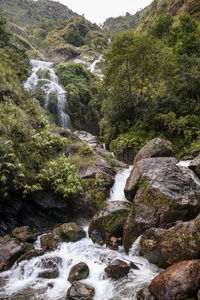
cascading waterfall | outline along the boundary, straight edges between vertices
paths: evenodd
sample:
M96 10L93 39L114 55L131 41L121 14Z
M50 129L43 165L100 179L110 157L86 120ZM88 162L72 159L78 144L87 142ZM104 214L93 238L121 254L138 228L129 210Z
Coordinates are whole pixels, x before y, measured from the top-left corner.
M14 265L11 270L0 273L0 282L6 281L0 291L0 298L14 300L15 295L20 291L27 290L27 288L34 289L36 298L30 298L30 300L34 299L57 300L65 299L67 290L72 284L67 280L71 267L80 262L85 262L88 266L90 270L89 277L81 282L91 285L95 288L95 293L94 300L112 299L119 300L137 299L137 291L150 282L161 270L154 265L149 263L144 257L140 256L141 251L140 244L140 238L137 239L130 250L129 255L126 254L122 246L116 251L110 249L105 246L101 246L93 243L89 237L87 237L75 243L62 243L59 249L51 252L47 252L45 255L27 260ZM139 270L131 269L127 276L116 280L111 279L107 277L104 270L112 260L119 259L126 261L132 261L138 266ZM130 174L132 167L125 169L116 176L116 180L111 193L111 197L110 201L117 199L113 195L118 195L117 200L125 200L123 193L118 193L118 191L123 191L127 177ZM49 259L55 265L58 271L58 277L54 279L48 279L40 278L39 274L47 268ZM35 248L40 248L39 237L35 244ZM83 228L87 231L87 227Z
M32 66L33 66L32 70L32 74L24 85L25 89L35 90L39 86L43 92L44 90L46 97L43 107L47 110L58 115L58 120L54 120L60 126L64 128L72 128L71 120L67 112L68 110L68 106L66 94L67 94L66 90L59 84L59 79L56 75L53 69L54 65L50 62L39 61L35 60L31 60ZM52 112L50 106L52 100L54 107L56 101L56 111ZM42 78L38 78L38 74L42 72L42 71L46 71L46 76L42 76Z

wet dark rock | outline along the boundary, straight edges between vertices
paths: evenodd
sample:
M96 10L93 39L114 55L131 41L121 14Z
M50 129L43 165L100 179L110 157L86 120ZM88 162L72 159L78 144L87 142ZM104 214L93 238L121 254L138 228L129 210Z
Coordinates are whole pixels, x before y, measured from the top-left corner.
M20 256L32 249L33 249L33 245L29 243L25 242L21 242L19 239L13 238L8 235L5 236L0 238L0 271L4 271L10 269L15 262L17 261Z
M190 162L189 167L190 169L194 171L194 172L198 177L199 179L200 177L200 155L199 155L196 157Z
M168 229L152 228L148 230L143 234L140 242L142 247L143 254L150 262L155 264L161 268L165 268L177 262L185 260L196 259L200 257L200 244L199 240L200 226L200 213L197 218L188 222L180 222L175 226Z
M157 298L152 295L149 291L149 290L148 286L145 286L145 287L138 291L137 294L137 300L157 300Z
M123 231L123 225L125 220L129 214L130 213L131 205L130 203L121 201L112 201L104 204L102 208L92 219L89 226L89 235L91 239L95 242L98 240L96 239L93 240L93 236L97 236L97 232L98 232L101 238L105 241L106 239L106 235L109 234L112 236L117 237L117 238L122 237Z
M53 279L58 277L59 275L59 266L61 265L62 261L60 257L50 257L48 258L43 258L38 262L37 262L36 266L42 268L40 269L44 269L38 274L38 278Z
M84 300L88 300L93 299L95 294L95 290L92 286L88 285L78 282L74 282L70 288L68 289L67 294L66 300L77 300L79 299Z
M57 235L52 233L48 233L50 234L44 235L41 237L41 246L44 250L48 250L53 251L57 249L59 245L62 241L62 239Z
M53 229L53 234L54 234L60 237L63 241L74 242L81 240L81 239L86 237L86 232L80 227L75 223L71 222L63 224L60 226Z
M186 300L193 297L197 294L199 288L200 280L200 260L191 260L187 261L182 261L175 264L169 267L152 280L149 286L149 291L156 297L160 300L168 300L166 299L175 300Z
M175 154L173 150L168 143L164 140L160 138L155 138L148 142L139 152L136 156L134 160L134 164L138 162L138 161L146 158L157 157L168 157L175 156Z
M131 212L124 224L124 245L127 250L137 238L148 229L153 227L164 228L166 229L174 226L177 220L187 221L193 219L198 215L200 208L200 183L194 179L194 173L187 168L180 167L176 165L178 161L174 158L159 157L157 158L149 158L138 161L135 165L126 183L125 192L126 198L133 201Z
M22 227L17 227L13 229L12 234L15 237L21 240L21 241L28 242L32 242L36 241L38 235L36 229L34 228L32 228L28 226L24 226Z
M72 282L80 280L85 279L89 276L89 268L87 264L82 262L81 262L77 264L71 268L70 273L68 279L68 280L71 284Z
M50 269L51 270L46 270L42 271L38 274L38 278L49 279L54 279L58 277L59 275L59 274L58 270L54 270Z
M121 260L117 259L114 261L105 268L105 272L107 273L108 277L113 278L117 278L122 277L126 275L127 275L130 270L131 266L125 262Z
M46 252L46 250L37 249L33 249L20 256L21 257L17 260L17 264L18 264L22 261L25 260L29 260L35 257L41 256L45 254Z
M105 243L106 242L102 239L101 234L99 231L95 230L91 230L90 233L90 237L94 243L96 243L100 245L104 245Z

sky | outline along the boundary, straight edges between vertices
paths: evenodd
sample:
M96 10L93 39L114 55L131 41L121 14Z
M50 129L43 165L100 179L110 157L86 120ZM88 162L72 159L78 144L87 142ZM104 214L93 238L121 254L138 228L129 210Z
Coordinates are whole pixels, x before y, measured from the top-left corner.
M86 19L92 22L92 23L101 24L108 18L111 17L116 17L125 15L127 11L128 12L132 14L134 14L141 9L144 8L150 4L153 0L102 0L98 1L90 0L55 0L65 5L70 9L80 15L84 15Z

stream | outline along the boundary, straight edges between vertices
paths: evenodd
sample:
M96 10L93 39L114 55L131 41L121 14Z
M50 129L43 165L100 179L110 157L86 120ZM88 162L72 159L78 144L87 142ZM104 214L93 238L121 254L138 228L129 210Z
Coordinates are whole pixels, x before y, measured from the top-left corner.
M140 236L135 242L127 255L121 245L118 251L111 250L105 246L101 246L97 244L93 244L92 240L87 236L85 238L75 243L62 243L56 251L50 251L42 256L23 261L13 266L11 270L0 273L0 283L5 282L0 291L0 299L11 300L17 299L57 300L62 300L66 299L66 294L68 289L72 284L67 280L71 267L80 262L84 262L89 266L90 272L89 277L81 282L91 285L95 288L95 293L94 300L118 300L137 299L137 292L145 285L149 284L153 278L162 271L155 265L149 263L141 254L140 243ZM111 279L107 277L104 270L114 259L120 259L126 261L132 261L138 266L139 270L131 269L127 276L119 279ZM132 167L123 170L116 175L115 183L111 191L110 201L116 200L127 201L124 196L123 190L127 179L131 171ZM48 279L40 278L39 274L47 267L49 261L55 265L58 271L58 277L53 279ZM26 292L34 289L34 296L27 296L27 298L23 298ZM40 249L40 237L35 243L35 248ZM89 227L83 227L86 232ZM18 295L23 295L22 299Z

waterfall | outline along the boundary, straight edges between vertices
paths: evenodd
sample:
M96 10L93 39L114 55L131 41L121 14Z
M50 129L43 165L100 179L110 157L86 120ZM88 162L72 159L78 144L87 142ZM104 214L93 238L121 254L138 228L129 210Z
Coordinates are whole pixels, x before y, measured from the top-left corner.
M137 300L137 292L145 285L149 284L153 278L159 274L161 270L156 266L148 262L144 257L140 256L141 251L140 244L140 238L137 239L130 250L129 255L124 252L124 248L120 246L118 251L111 250L105 246L101 246L97 244L93 244L92 240L87 236L85 238L75 243L62 243L56 251L50 251L42 256L23 261L13 266L11 270L0 273L0 299L7 299L11 300L18 299L16 295L21 291L21 293L26 293L27 289L34 289L34 296L29 300L36 299L40 299L57 300L66 299L66 294L68 289L71 285L68 278L71 267L78 263L83 262L87 264L90 270L89 278L80 281L95 288L95 293L94 300L112 299L117 300ZM114 280L107 277L104 270L112 260L119 259L128 262L132 261L138 266L139 270L131 269L126 277L121 278ZM126 180L131 171L132 167L121 171L116 177L115 183L111 192L111 201L116 199L115 194L118 200L125 200L123 192ZM58 277L51 279L45 279L38 275L47 268L47 261L53 261L58 271ZM35 248L40 249L40 237L35 243ZM86 233L88 228L84 227Z
M90 71L93 72L95 72L95 68L97 63L99 63L102 57L102 54L98 59L94 60L94 61L90 67Z
M127 201L124 194L124 189L126 182L126 181L130 174L132 169L133 169L133 166L129 166L129 168L119 171L115 178L115 182L112 188L111 187L110 196L110 201Z
M44 103L40 104L52 115L54 115L54 122L58 125L65 128L72 128L71 122L70 118L68 114L68 106L66 94L67 94L66 90L60 85L58 75L57 77L53 69L54 65L50 62L39 61L35 60L31 60L32 66L33 66L32 70L32 74L24 85L25 89L34 90L32 91L41 90L45 95Z

